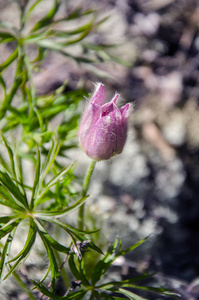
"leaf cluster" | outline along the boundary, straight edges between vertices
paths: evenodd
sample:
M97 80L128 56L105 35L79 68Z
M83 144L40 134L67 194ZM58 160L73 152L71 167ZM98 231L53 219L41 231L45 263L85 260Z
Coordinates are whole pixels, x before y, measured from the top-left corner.
M37 148L37 156L34 181L32 186L26 186L24 183L21 165L21 160L17 155L17 150L13 151L2 134L2 139L9 156L11 169L7 166L1 166L0 173L0 204L10 209L8 214L0 217L0 238L7 237L6 241L3 247L1 255L0 272L1 279L4 271L7 266L8 271L4 279L8 277L21 263L25 261L34 245L37 235L39 235L48 254L49 266L47 274L50 270L53 282L59 274L58 270L58 266L55 258L54 249L59 252L65 253L69 253L70 248L64 246L52 238L45 229L45 223L51 223L63 229L71 238L74 244L78 238L79 241L85 239L84 235L91 232L81 231L63 222L59 221L60 217L69 213L75 210L86 200L87 196L81 198L74 202L69 204L65 207L59 207L59 203L55 202L55 209L53 210L48 207L40 209L38 208L49 199L49 192L52 199L57 197L56 188L54 192L51 189L57 185L61 188L60 184L66 182L69 186L70 182L69 179L75 168L75 164L65 167L59 172L54 175L49 181L45 180L51 169L59 152L59 142L53 142L46 158L43 164L41 162L41 154L39 148ZM27 220L29 228L26 242L23 248L18 255L11 259L10 258L12 247L12 243L15 236L15 232L17 228L23 220ZM31 193L31 197L28 196L27 191Z
M41 283L34 282L35 286L45 295L51 298L56 300L75 299L87 299L91 300L98 299L127 299L136 300L146 300L146 299L134 293L131 289L143 290L169 296L176 297L180 296L176 294L163 288L145 287L138 284L138 283L151 277L152 275L145 274L127 280L106 282L101 283L102 279L111 266L114 261L120 256L122 256L140 246L146 239L141 240L135 244L126 249L122 249L121 241L117 238L114 243L114 244L110 246L105 254L93 267L91 278L89 278L87 270L85 264L85 260L84 255L81 260L77 258L75 254L70 254L68 257L68 264L71 271L75 279L72 286L67 292L65 296L57 296L53 294ZM78 291L76 291L76 287L80 287ZM74 283L78 283L75 285L74 287ZM70 291L69 295L68 291Z

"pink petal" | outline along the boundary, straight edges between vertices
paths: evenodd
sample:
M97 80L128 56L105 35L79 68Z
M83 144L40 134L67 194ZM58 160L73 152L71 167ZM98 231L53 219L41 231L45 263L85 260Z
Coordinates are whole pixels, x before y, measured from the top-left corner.
M97 105L102 106L105 102L105 89L103 84L99 83L97 86L95 91L91 99L91 103Z
M127 118L129 116L130 112L130 104L128 103L125 105L121 108L120 107L120 111L122 115L122 117Z
M116 94L111 101L111 102L116 103L117 98L118 100L119 94Z
M107 115L111 112L114 111L118 111L120 114L121 115L120 111L116 105L115 103L117 99L119 95L116 95L117 97L114 97L111 101L107 103L102 106L101 117L103 117Z

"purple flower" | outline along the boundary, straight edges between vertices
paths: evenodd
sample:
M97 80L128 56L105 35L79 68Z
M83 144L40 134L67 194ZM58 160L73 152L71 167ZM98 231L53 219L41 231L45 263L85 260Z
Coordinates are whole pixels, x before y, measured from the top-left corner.
M89 157L95 160L106 160L113 156L122 152L124 145L126 141L127 133L127 124L129 113L130 115L131 106L129 103L119 109L115 103L119 96L117 93L109 103L105 103L105 90L103 84L99 83L96 87L96 89L83 115L79 129L78 133L80 145Z

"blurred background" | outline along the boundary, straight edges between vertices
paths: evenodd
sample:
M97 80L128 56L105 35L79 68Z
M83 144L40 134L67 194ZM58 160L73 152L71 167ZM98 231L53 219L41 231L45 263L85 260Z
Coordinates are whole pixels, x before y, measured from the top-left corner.
M108 17L106 21L89 36L87 42L94 44L117 44L109 51L114 59L101 63L91 64L79 64L59 54L49 53L43 62L42 71L33 75L38 95L51 93L67 80L66 90L73 90L83 85L89 93L94 89L93 83L101 81L105 84L108 101L116 91L121 94L121 105L128 102L134 103L134 111L130 118L128 139L123 153L107 162L98 162L90 189L91 195L87 209L88 223L95 219L97 227L102 227L103 236L99 242L106 244L113 241L116 236L122 237L123 246L128 246L134 242L151 234L146 244L116 264L111 275L114 278L121 275L124 279L139 273L147 271L158 272L153 280L154 284L164 284L178 292L187 300L199 299L199 105L199 4L198 0L82 0L64 0L59 11L59 15L66 15L79 5L84 9L96 9L98 17ZM0 0L0 19L18 25L19 19L15 1L7 0ZM90 160L78 148L70 151L70 158L79 157L78 173L83 175ZM30 24L40 19L53 2L43 0L30 18ZM0 48L0 62L4 61L13 46L11 43ZM9 68L6 75L7 83L11 82L14 76ZM71 46L68 51L77 54L80 49L76 46ZM98 59L106 60L106 52L100 51ZM17 294L9 299L23 299ZM34 46L29 52L34 56ZM71 28L77 25L73 20ZM163 299L158 296L150 299Z

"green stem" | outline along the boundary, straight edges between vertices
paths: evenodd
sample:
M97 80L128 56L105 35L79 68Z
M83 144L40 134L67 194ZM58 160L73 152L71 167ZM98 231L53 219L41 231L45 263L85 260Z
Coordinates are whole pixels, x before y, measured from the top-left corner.
M84 197L88 194L87 193L89 186L92 174L93 173L96 162L96 161L93 160L90 165L87 172L84 180L82 193L82 197ZM78 228L81 230L83 230L84 224L84 214L85 204L84 204L79 208L78 223Z

